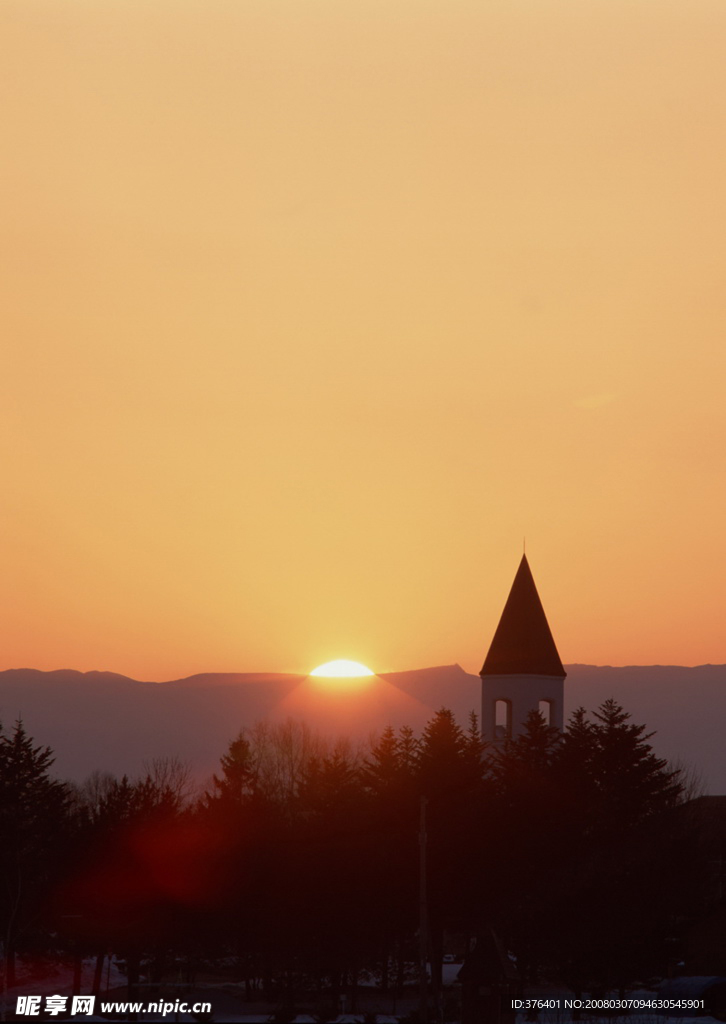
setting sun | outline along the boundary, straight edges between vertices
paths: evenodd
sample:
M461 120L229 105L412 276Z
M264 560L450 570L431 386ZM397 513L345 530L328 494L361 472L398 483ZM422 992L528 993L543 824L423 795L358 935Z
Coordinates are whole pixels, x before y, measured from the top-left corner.
M349 678L369 676L373 676L375 673L367 667L358 662L344 659L329 662L319 666L310 673L311 676L333 678Z

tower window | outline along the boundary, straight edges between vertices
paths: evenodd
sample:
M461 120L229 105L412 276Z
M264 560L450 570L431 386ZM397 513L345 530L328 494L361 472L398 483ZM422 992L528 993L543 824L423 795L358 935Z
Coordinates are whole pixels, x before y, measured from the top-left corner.
M550 726L552 725L553 703L550 699L544 699L539 701L538 709L543 718L546 725Z
M511 701L504 699L495 700L495 726L494 733L496 739L510 738L512 734L512 708Z

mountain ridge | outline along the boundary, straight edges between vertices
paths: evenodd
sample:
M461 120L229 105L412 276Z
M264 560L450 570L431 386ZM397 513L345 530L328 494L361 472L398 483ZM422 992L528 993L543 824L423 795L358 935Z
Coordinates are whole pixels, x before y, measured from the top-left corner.
M0 720L7 726L20 716L35 742L54 749L56 775L81 780L96 769L132 775L142 772L145 764L158 757L177 756L188 762L199 779L209 777L239 729L262 719L279 720L289 709L321 731L325 725L325 700L301 701L308 676L291 673L202 673L158 683L104 671L9 669L0 671ZM609 696L620 702L635 722L655 732L652 742L657 755L694 766L710 794L726 793L726 757L723 753L721 721L726 720L726 665L674 666L601 666L566 664L565 718L579 705L592 712ZM378 679L414 700L356 698L356 713L344 721L360 740L389 723L397 728L406 723L418 731L441 706L450 707L463 727L471 711L480 712L480 678L455 664L379 674ZM393 691L377 688L378 698ZM339 704L345 704L345 695L335 695Z

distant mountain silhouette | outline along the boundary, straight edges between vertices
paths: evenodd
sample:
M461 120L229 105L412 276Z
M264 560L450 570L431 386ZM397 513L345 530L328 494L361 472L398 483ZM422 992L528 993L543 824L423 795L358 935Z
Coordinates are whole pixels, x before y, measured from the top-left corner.
M223 686L246 685L258 683L270 683L277 684L282 687L293 686L307 676L301 675L281 673L203 673L157 685L162 685L170 687Z
M303 718L322 732L343 730L363 739L388 725L409 724L418 731L440 706L449 707L465 727L470 710L480 711L480 679L457 665L381 674L368 690L328 693L311 687L312 680L303 675L272 673L205 673L163 683L143 682L111 672L12 670L0 672L0 719L7 729L20 716L37 743L50 745L56 753L56 775L81 780L95 769L137 775L152 758L176 755L189 762L200 779L218 769L218 760L241 727L263 719L277 720L288 715ZM637 721L657 733L652 741L658 755L690 763L700 772L709 793L726 793L726 756L723 752L723 723L726 719L726 666L635 666L622 668L569 665L565 689L566 716L580 704L590 711L612 695Z

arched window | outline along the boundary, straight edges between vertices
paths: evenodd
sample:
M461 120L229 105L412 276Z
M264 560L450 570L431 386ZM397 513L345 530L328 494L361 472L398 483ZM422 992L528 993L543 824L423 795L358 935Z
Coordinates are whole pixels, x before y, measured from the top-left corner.
M544 720L547 726L552 726L553 721L554 702L548 699L544 699L539 701L538 709Z
M504 699L499 699L495 701L495 725L494 734L496 739L510 738L512 734L512 708L511 701Z

